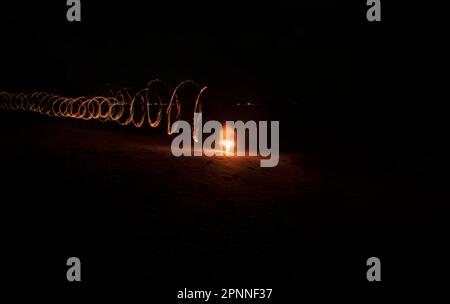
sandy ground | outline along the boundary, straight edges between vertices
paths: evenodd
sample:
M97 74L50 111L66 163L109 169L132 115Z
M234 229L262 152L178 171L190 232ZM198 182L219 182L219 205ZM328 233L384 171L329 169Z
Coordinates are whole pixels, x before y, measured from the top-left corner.
M331 164L324 159L300 151L282 152L277 168L259 168L259 157L205 157L177 158L172 156L169 149L170 139L151 130L134 131L94 123L74 122L32 116L25 119L3 119L1 131L3 201L9 202L7 213L12 220L7 226L14 249L25 255L33 253L44 259L49 282L60 282L54 278L64 272L64 259L68 256L80 256L84 263L87 284L95 285L107 282L148 282L168 288L197 284L253 286L258 283L273 286L326 282L365 283L366 258L377 255L385 262L384 276L389 283L414 279L414 273L420 272L433 280L444 255L444 229L446 225L441 188L420 178L400 175L384 170L362 168L348 170L341 164Z

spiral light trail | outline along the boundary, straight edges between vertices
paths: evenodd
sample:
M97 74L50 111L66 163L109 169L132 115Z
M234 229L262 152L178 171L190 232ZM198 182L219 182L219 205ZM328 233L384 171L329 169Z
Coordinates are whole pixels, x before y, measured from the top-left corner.
M124 126L128 125L132 125L139 128L147 124L151 127L156 128L161 124L164 109L167 116L167 133L171 135L171 121L179 120L181 116L182 102L178 92L189 85L197 90L192 116L194 112L201 112L202 108L202 104L201 97L207 88L206 86L200 87L192 80L186 80L180 83L168 94L161 94L156 88L157 85L164 86L160 80L156 79L151 81L142 89L133 95L128 89L122 89L112 96L108 97L104 96L70 98L44 92L26 93L11 93L0 91L0 109L6 110L25 111L31 111L50 116L88 120L112 121ZM152 106L157 106L157 110L152 111Z

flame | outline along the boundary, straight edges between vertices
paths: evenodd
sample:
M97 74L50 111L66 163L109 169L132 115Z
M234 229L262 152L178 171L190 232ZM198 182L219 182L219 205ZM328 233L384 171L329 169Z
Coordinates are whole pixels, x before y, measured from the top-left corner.
M222 131L222 139L220 143L222 151L224 152L224 155L229 156L233 156L234 154L234 149L235 145L234 138L234 131L226 126L225 127Z
M222 145L225 151L225 154L228 154L233 153L234 149L234 142L231 140L227 139L222 141Z

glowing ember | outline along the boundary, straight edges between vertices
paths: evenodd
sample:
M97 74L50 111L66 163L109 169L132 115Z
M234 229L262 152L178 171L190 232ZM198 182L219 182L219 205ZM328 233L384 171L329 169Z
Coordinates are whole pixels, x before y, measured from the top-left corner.
M229 152L233 152L234 144L235 143L231 140L223 140L222 144L225 150L225 153L228 154Z

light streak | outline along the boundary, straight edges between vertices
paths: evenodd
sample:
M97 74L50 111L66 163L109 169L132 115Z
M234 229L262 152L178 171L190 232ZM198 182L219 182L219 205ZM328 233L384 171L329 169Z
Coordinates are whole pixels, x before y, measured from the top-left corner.
M97 96L90 98L84 96L73 98L66 97L44 92L24 93L12 93L0 91L0 109L18 111L27 111L36 112L48 116L88 120L98 120L103 122L112 121L124 126L131 125L140 128L145 125L155 128L161 124L164 111L167 117L167 133L171 135L171 122L181 119L182 101L179 95L180 89L189 86L193 86L197 91L195 102L192 115L196 112L202 112L202 102L201 98L207 88L206 86L200 87L192 80L186 80L180 83L174 88L170 94L166 94L156 93L156 85L163 85L162 81L156 79L151 81L142 89L133 95L128 89L122 89L112 96ZM150 110L155 104L155 100L157 100L158 109L154 111Z

